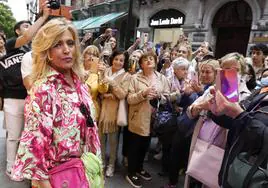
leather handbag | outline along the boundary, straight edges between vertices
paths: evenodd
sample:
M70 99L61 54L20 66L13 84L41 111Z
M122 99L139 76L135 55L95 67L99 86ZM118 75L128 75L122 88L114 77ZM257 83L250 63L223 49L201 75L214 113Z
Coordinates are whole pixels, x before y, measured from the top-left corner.
M126 101L127 100L124 99L120 100L119 105L117 117L117 125L120 126L127 126L128 122L127 113L128 115L127 110L127 106Z
M152 134L156 136L160 136L169 131L170 129L171 128L175 126L176 128L176 120L174 120L174 123L170 122L171 119L172 121L175 114L173 113L172 104L168 100L165 104L161 104L161 106L159 100L157 103L157 108L156 106L155 112L152 113L151 121L152 127Z
M249 152L245 152L237 153L240 151L244 144L244 139L239 139L240 142L237 141L235 144L238 149L235 151L234 155L236 156L230 165L228 169L228 173L227 180L228 184L233 188L247 187L248 188L264 188L268 187L268 171L267 167L268 161L267 163L268 153L268 128L266 127L265 127L262 140L263 140L261 151L257 154L253 154Z
M53 188L89 188L89 184L87 180L82 160L78 158L71 158L70 160L52 168L49 172L49 180L52 187Z
M220 127L211 120L205 120L198 131L198 134L195 141L194 148L191 154L186 174L194 178L210 188L219 188L218 181L218 173L219 173L224 154L224 146L226 142L226 133L227 133L225 129Z
M237 155L239 156L235 158L228 171L228 184L232 186L232 188L239 188L244 187L243 184L246 179L246 177L250 170L255 165L250 162L250 156L248 156L246 152L244 152ZM249 188L263 188L268 186L268 173L267 169L264 169L260 167L258 167L258 168L251 178L250 183Z

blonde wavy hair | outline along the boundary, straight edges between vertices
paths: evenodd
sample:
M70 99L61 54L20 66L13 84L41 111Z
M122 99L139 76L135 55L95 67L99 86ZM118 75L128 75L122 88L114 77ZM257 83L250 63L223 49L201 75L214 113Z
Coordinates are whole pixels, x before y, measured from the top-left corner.
M64 18L56 18L51 20L44 25L40 29L37 33L32 43L33 70L30 78L33 84L35 81L46 77L50 67L49 64L50 64L49 55L49 50L58 43L62 34L66 31L70 31L72 35L75 42L75 51L73 55L73 59L74 63L72 69L75 74L84 82L84 71L83 66L81 62L81 58L79 40L77 32L73 25L69 21Z
M97 57L99 58L100 57L100 53L98 48L94 45L91 45L87 46L84 50L82 54L82 59L83 63L85 59L84 59L86 54L88 53L92 53L93 54Z
M229 61L235 61L239 63L241 67L241 73L240 71L241 75L247 74L246 73L246 63L245 59L243 55L237 52L235 52L227 54L219 59L220 64L222 65L224 62Z

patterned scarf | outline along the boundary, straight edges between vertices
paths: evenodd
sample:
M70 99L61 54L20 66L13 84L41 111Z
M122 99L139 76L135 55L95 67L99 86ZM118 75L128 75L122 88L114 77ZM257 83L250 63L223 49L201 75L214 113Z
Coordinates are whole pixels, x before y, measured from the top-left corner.
M181 93L182 91L183 90L185 81L183 80L179 81L181 80L178 80L178 79L174 74L171 82L172 86L171 87L171 91L175 91L179 90Z

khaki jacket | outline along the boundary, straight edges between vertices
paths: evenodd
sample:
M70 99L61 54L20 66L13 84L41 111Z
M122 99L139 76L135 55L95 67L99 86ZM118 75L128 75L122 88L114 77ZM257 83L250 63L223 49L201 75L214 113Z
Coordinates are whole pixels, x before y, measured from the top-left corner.
M113 99L103 98L101 102L101 111L98 125L99 127L99 132L104 133L112 133L117 131L118 130L117 119L117 115L118 111L119 103L120 100L125 99L128 93L129 81L130 83L131 76L128 72L124 72L115 78L109 85L110 88L108 93L112 93L115 97L115 99Z
M151 131L150 126L152 111L153 110L151 105L150 104L148 99L143 97L142 95L142 91L146 89L146 88L150 86L149 82L142 72L140 72L132 76L129 87L129 93L127 99L127 100L129 104L129 116L128 114L129 131L130 131L141 136L149 136ZM157 77L156 84L157 82L157 89L163 98L169 94L170 90L170 85L167 78L163 75L155 71L155 73Z

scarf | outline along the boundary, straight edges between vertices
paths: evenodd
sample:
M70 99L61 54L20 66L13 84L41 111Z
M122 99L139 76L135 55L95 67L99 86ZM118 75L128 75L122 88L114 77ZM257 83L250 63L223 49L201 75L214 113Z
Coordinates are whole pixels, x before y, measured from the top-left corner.
M178 79L174 74L171 82L172 84L171 90L172 88L172 91L177 91L178 89L181 93L184 87L184 82L186 81L182 80L181 81L179 80Z
M106 73L107 74L105 75L113 80L118 76L125 72L125 70L123 68L118 71L114 73L112 72L112 68L110 67Z

